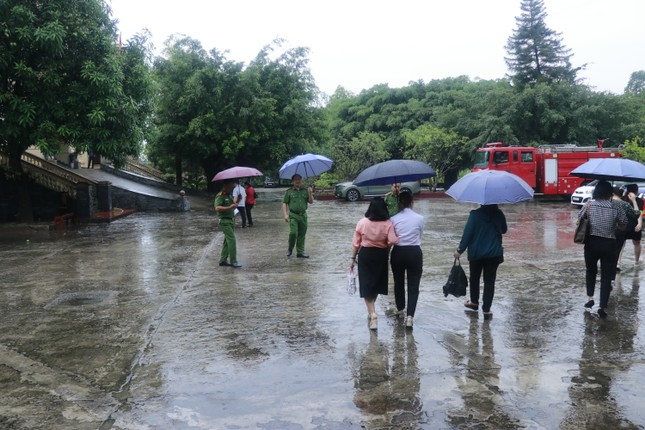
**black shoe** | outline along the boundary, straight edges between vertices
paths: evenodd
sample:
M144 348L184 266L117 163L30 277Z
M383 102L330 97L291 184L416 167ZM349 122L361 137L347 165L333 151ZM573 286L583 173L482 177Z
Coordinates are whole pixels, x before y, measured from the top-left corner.
M479 308L477 303L474 303L470 301L468 301L463 305L467 308L471 310L478 311Z
M288 250L286 254L287 258L288 257L292 256L292 250Z
M303 254L297 254L297 258L309 258L309 255Z
M491 320L493 317L493 313L491 312L483 312L484 321L485 320Z
M235 263L230 264L231 267L236 268L240 268L242 267L239 263L235 262Z
M584 307L587 308L591 308L593 307L595 303L594 300L590 300L586 303L585 303Z
M601 318L607 318L607 313L603 310L605 309L600 308L599 310L598 308L598 316Z
M221 261L219 264L219 266L230 266L230 264L229 263L225 261Z

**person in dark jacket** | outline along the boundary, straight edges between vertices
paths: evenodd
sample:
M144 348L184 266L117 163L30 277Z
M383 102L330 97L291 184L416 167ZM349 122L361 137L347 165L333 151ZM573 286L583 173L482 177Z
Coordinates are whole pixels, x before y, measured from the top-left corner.
M636 196L633 192L629 193L624 193L620 187L613 187L612 201L623 208L628 218L628 225L625 231L616 228L615 235L617 244L616 249L616 266L611 280L615 280L616 273L621 271L620 264L623 248L626 241L626 232L630 231L641 233L642 223L642 200ZM638 254L640 257L640 241L638 241ZM636 245L635 247L635 256L636 254Z
M643 200L638 197L639 189L637 184L629 184L625 186L625 191L623 195L622 200L630 205L634 205L640 212L639 216L634 218L628 215L628 223L623 234L624 234L623 242L618 244L617 252L618 256L617 261L617 267L619 267L625 242L631 239L634 246L634 264L638 265L640 261L641 249L642 227L642 222Z
M478 209L471 211L458 247L453 256L458 259L464 251L468 250L468 258L470 269L470 300L465 303L466 307L475 311L479 309L480 281L483 272L484 289L483 294L483 307L484 319L488 320L492 318L491 306L493 301L497 269L503 260L502 234L507 233L507 223L504 215L497 205L483 205Z

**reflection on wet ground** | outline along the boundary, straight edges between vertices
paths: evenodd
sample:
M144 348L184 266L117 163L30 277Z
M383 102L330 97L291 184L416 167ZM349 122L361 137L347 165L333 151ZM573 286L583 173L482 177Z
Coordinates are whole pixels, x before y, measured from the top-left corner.
M576 210L563 202L503 206L510 229L504 240L506 258L499 271L492 321L484 322L481 313L464 312L463 298L443 297L442 291L468 211L476 207L446 199L418 200L415 209L427 218L423 242L424 269L414 331L405 330L403 321L385 313L394 303L394 295L378 298L379 331L368 330L363 300L345 293L345 276L349 261L351 234L368 203L317 202L309 209L308 260L285 257L288 228L280 216L280 202L260 199L254 210L254 227L236 230L241 269L221 268L217 263L222 239L211 213L203 211L181 214L136 214L108 225L92 225L54 235L43 229L0 235L0 428L156 429L167 428L214 429L515 429L644 428L645 412L639 405L645 394L644 341L640 328L640 267L633 264L633 250L628 246L612 296L607 321L585 310L583 248L572 241Z

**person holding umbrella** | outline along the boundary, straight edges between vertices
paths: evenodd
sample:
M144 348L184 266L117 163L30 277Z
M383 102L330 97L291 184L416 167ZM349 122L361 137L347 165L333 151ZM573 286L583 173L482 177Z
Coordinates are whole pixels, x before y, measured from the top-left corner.
M607 318L606 310L612 286L611 281L615 271L617 245L615 233L616 228L624 229L628 221L624 208L612 202L612 186L607 180L600 180L593 191L592 200L583 206L578 215L578 220L587 215L590 224L588 237L584 244L584 255L586 270L586 290L588 299L584 306L589 309L594 306L594 294L599 260L601 269L600 292L600 300L598 314L600 318Z
M468 248L468 257L470 272L470 300L465 303L465 307L475 311L479 309L480 286L480 278L483 272L484 287L482 308L485 321L492 318L491 308L494 295L497 269L503 260L502 235L507 232L507 225L504 213L499 209L497 204L486 204L470 212L461 240L457 249L453 254L454 258L459 258Z
M391 219L395 233L399 238L398 244L394 245L391 254L391 266L393 274L396 306L398 315L406 308L405 291L405 278L407 273L408 296L407 305L407 316L405 322L406 327L410 329L413 327L413 321L419 294L419 288L423 267L423 254L420 246L424 227L424 217L412 210L413 202L413 195L408 192L398 193L399 211Z
M399 210L399 201L398 199L400 191L400 183L393 183L391 187L391 191L387 193L384 197L385 202L387 206L390 217L391 217L397 214Z
M313 204L313 191L312 187L302 188L302 176L296 173L292 177L292 187L287 190L283 199L283 214L285 222L289 223L290 227L288 246L287 257L291 256L295 245L298 258L309 258L309 255L305 254L305 238L307 230L307 216L306 212L309 204Z
M485 320L491 319L493 314L490 310L494 295L496 276L498 267L504 259L502 243L502 235L506 233L508 229L504 213L498 208L498 204L506 204L515 203L533 198L534 192L531 186L518 176L505 171L483 170L469 173L462 177L445 192L458 201L476 203L482 205L478 209L471 211L458 247L452 256L458 259L467 248L470 271L470 300L465 303L466 308L477 311L479 307L480 278L483 272L484 287L482 308Z
M237 262L236 249L236 240L234 232L234 211L238 205L233 199L232 192L236 184L236 179L226 179L222 185L222 191L215 196L214 206L219 218L219 225L224 235L224 240L219 263L220 266L229 266L235 268L239 268L242 266Z

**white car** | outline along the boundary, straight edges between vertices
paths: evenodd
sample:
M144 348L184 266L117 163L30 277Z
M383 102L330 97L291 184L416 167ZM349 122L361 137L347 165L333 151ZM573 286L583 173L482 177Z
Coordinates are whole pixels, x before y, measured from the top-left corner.
M594 180L590 182L577 188L574 192L571 197L571 205L581 206L591 199L593 191L595 187L599 180ZM621 187L627 184L634 183L634 182L617 181L613 181L611 185ZM645 192L645 183L639 181L637 184L639 188L639 197Z

